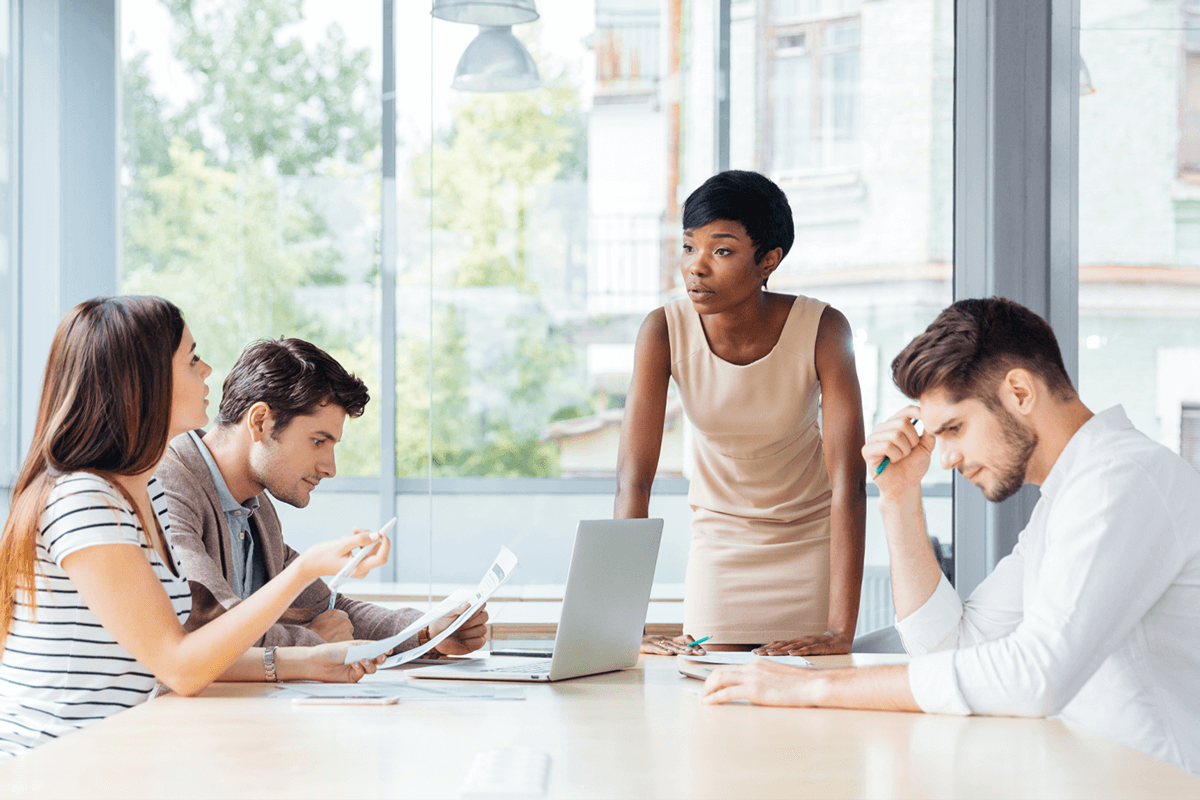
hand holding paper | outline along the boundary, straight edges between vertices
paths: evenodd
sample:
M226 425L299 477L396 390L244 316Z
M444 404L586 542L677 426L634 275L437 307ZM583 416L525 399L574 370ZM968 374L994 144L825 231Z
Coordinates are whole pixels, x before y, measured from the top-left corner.
M387 652L413 636L419 631L446 616L465 603L469 606L443 629L435 634L431 628L431 638L427 643L388 658L381 666L387 668L398 666L420 657L436 647L472 619L499 587L510 577L518 562L516 557L507 547L502 547L497 557L474 590L462 590L456 591L402 631L389 638L350 648L346 656L346 663L366 659L370 659Z
M464 621L455 627L458 629L438 646L438 651L443 654L456 656L465 655L480 649L486 643L488 614L485 605ZM444 617L430 624L429 629L431 638L437 636L446 628L453 624L470 609L469 604L463 604Z

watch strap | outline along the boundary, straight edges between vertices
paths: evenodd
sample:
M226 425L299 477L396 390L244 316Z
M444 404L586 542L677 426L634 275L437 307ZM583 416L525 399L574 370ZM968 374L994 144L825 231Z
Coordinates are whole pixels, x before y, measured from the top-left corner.
M275 645L264 649L263 654L263 658L265 678L266 682L278 682L278 678L276 673L275 652L277 648Z

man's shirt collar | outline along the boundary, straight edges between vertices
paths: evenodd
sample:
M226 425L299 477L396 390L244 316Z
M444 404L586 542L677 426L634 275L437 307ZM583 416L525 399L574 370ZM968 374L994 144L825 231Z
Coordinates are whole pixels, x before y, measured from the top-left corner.
M210 452L196 431L189 432L205 462L217 491L224 512L229 513L243 510L248 519L259 507L259 501L257 496L253 496L243 504L239 504L232 495L223 477Z

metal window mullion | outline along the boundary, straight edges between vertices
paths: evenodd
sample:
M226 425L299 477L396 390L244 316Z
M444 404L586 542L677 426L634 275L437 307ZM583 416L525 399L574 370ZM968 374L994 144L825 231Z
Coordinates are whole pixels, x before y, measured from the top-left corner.
M396 489L396 422L397 408L396 385L396 353L397 345L395 300L396 288L397 221L396 214L396 98L395 25L394 0L382 0L383 22L382 129L381 217L380 226L380 278L381 294L380 317L380 402L381 406L379 496L380 525L396 515L397 507ZM389 567L393 581L399 578L398 549L392 548Z
M1049 243L1048 319L1058 338L1067 372L1075 386L1079 387L1078 210L1079 147L1079 36L1081 0L1055 0L1051 9L1051 29L1049 121Z
M955 299L997 294L1019 301L1048 319L1055 331L1070 373L1076 371L1078 331L1077 209L1078 37L1079 0L958 0L956 7L955 159ZM1002 504L986 504L979 491L956 474L954 486L954 534L957 589L965 597L1012 547L1038 499L1037 489L1029 486Z
M955 299L986 295L988 254L990 229L987 210L990 179L989 90L989 58L990 42L987 6L972 0L957 0L955 25L954 198L954 255L953 286ZM957 473L953 473L953 544L955 584L960 595L967 596L986 576L985 522L986 508L980 492Z
M717 0L716 60L716 80L715 147L715 172L721 172L730 169L731 132L730 108L731 104L731 13L732 0Z
M22 295L21 246L22 238L21 189L22 177L21 152L21 113L23 95L21 90L22 38L21 0L9 0L9 64L6 72L10 101L5 122L8 132L8 160L9 174L13 177L9 184L11 213L9 220L12 234L9 238L8 254L10 267L9 282L9 299L10 315L8 329L8 370L5 376L11 423L8 435L8 448L4 455L2 483L5 493L14 484L22 463L21 410L22 376L22 330L23 308L20 299Z

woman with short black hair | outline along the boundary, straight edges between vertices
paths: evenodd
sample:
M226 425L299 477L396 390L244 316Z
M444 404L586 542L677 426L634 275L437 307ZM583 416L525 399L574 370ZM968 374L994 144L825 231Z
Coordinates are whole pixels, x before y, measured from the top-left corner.
M668 384L674 378L693 432L695 467L691 480L692 534L685 589L684 637L647 636L642 652L664 654L703 651L689 644L694 637L711 636L707 649L757 649L768 654L848 653L856 626L864 558L865 506L864 427L850 325L839 311L815 299L767 291L767 282L791 247L795 232L787 197L772 181L754 172L726 171L707 180L684 205L682 275L688 296L649 313L639 332L621 434L614 513L617 518L645 517L660 452Z

